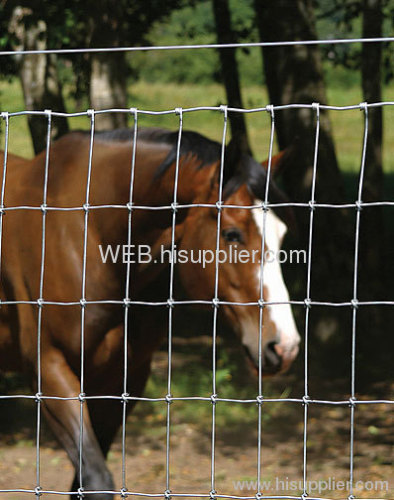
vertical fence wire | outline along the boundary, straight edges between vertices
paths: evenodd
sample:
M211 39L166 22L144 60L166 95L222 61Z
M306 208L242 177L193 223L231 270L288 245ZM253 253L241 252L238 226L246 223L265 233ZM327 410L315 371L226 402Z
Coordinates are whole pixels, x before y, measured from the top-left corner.
M357 320L358 298L358 276L360 226L362 197L365 168L368 133L368 108L367 103L360 103L360 109L364 114L364 131L362 152L359 179L358 192L356 204L355 242L354 245L354 262L353 285L352 314L351 351L351 385L350 408L350 466L349 476L350 486L349 498L353 498L354 494L354 430L356 389L355 385L356 375L356 332Z
M267 111L269 112L271 121L270 128L269 151L265 190L263 203L261 208L262 212L261 225L260 229L261 235L261 248L259 286L259 300L258 351L258 395L257 399L258 405L258 426L257 449L257 494L261 496L261 460L262 438L262 414L263 392L263 334L264 290L264 262L266 238L266 231L267 209L271 172L275 126L275 116L273 106L268 106Z
M221 106L220 108L223 115L223 125L220 160L218 192L218 200L216 204L217 212L216 237L215 268L214 293L213 304L212 339L212 393L211 397L212 407L212 420L211 443L211 486L210 497L214 499L216 494L215 481L215 460L216 438L216 410L217 388L216 374L217 356L217 329L219 298L219 268L220 264L219 259L221 228L222 204L223 200L223 189L225 162L225 152L227 131L228 111L227 106Z
M89 205L92 165L93 151L95 120L95 111L92 109L87 111L90 118L90 134L89 145L88 168L86 184L84 211L83 242L82 282L80 306L81 304L81 348L80 371L80 392L79 396L80 406L80 422L79 445L79 483L78 496L83 497L83 428L85 393L84 377L85 373L85 355L84 351L85 345L85 326L86 304L86 285L87 263L88 224L89 214Z
M43 198L41 207L42 213L41 255L40 267L39 290L39 297L37 301L38 308L37 331L37 392L36 396L37 410L36 448L36 496L39 497L41 488L40 483L40 445L41 423L41 407L42 385L41 354L42 332L43 297L44 276L45 268L46 223L47 219L47 205L48 183L49 165L51 138L52 120L51 111L47 109L47 128L46 145L44 175Z
M123 405L122 412L122 432L121 436L122 444L122 497L126 494L127 490L126 481L126 426L128 394L128 358L129 334L128 336L130 313L129 314L130 304L130 282L131 260L129 257L126 263L126 279L125 288L124 311L124 331L123 362L124 366L123 373L123 388L122 401ZM134 184L135 175L138 123L138 113L137 109L131 109L130 111L133 115L134 122L133 125L132 150L131 168L128 205L127 224L127 243L128 255L131 247L132 237L132 223Z
M4 144L2 180L1 184L0 205L0 279L2 276L2 261L3 239L3 219L5 214L4 209L6 177L7 169L8 150L9 140L9 112L2 112L1 116L5 123L5 134Z
M177 108L176 113L179 117L178 137L177 138L175 168L174 179L173 200L171 206L172 213L171 234L170 276L169 279L169 297L167 302L168 306L168 362L167 391L166 400L167 404L166 425L166 482L165 497L169 499L171 494L170 483L170 435L171 413L170 406L172 402L172 346L173 324L174 294L174 288L175 252L175 239L176 225L177 205L178 187L180 160L180 154L183 126L183 112L182 108Z
M311 190L311 198L309 204L310 208L309 221L309 226L307 268L306 298L305 301L305 328L304 332L305 336L304 341L304 393L303 400L304 410L303 433L303 463L302 467L303 473L303 495L305 498L308 494L307 489L307 440L308 418L308 407L310 398L308 385L309 379L308 363L309 361L309 328L311 301L311 286L312 254L313 228L314 218L317 170L319 144L320 122L320 110L319 103L313 103L313 108L316 112L316 125L314 151Z

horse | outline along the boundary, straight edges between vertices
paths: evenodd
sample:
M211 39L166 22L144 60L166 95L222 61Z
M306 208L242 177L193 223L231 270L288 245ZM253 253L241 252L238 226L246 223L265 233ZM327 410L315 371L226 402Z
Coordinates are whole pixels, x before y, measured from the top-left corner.
M212 307L239 338L249 360L256 369L260 364L264 377L285 371L297 355L299 339L280 265L277 261L261 264L262 234L265 225L265 249L279 250L290 218L288 212L270 209L265 215L261 207L268 178L265 168L251 157L238 151L231 143L226 148L223 161L221 144L192 131L183 131L179 145L177 132L155 128L142 128L138 130L133 159L134 130L123 129L94 133L94 139L85 131L74 131L53 142L48 149L31 160L8 154L2 225L1 253L0 368L4 371L24 371L31 381L46 420L75 467L75 477L70 490L72 499L88 491L114 491L114 482L106 464L106 456L122 422L124 405L99 396L118 396L124 404L124 394L131 395L126 405L128 412L142 395L150 372L152 357L167 335L169 310L183 297L204 307ZM155 262L163 249L191 251L198 249L217 250L217 243L225 251L233 247L257 252L260 258L246 263L225 261L217 267L214 260L206 264ZM150 246L151 262L133 262L102 258L106 248L131 242L137 247ZM270 180L269 201L279 203L285 200L283 193ZM95 498L105 500L112 498L112 493L96 493ZM284 161L282 156L272 158L272 168ZM169 295L171 271L176 284ZM177 197L174 205L174 183L177 175ZM220 215L220 231L217 238L218 211ZM80 434L81 405L83 430ZM218 197L222 184L222 201ZM261 346L258 338L262 326ZM127 370L126 388L123 379Z

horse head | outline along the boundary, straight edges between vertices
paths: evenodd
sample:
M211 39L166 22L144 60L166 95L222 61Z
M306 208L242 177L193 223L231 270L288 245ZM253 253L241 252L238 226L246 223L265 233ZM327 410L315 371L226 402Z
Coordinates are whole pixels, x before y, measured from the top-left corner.
M201 190L193 203L211 205L207 207L193 207L177 230L177 249L186 251L189 256L194 252L194 262L189 259L178 266L180 278L189 296L194 299L211 300L215 295L216 271L215 258L218 243L220 251L218 255L220 263L217 275L217 295L221 311L229 324L239 337L254 367L258 368L260 355L263 373L267 375L286 371L297 355L300 338L289 302L289 295L282 274L281 266L277 257L291 217L290 212L275 213L272 208L264 213L262 201L265 195L266 184L269 180L268 200L274 203L285 202L282 192L267 177L266 169L249 156L237 152L230 143L226 151L222 183L223 207L217 207L220 173L220 161L215 167L215 173L211 176L208 189ZM282 153L272 159L272 170L276 169L288 156ZM267 255L274 255L274 259L266 259Z

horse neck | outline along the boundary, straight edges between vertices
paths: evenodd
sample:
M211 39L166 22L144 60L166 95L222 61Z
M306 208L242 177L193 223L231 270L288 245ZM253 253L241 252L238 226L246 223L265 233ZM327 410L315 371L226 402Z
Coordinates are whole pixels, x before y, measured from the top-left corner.
M174 190L176 171L175 163L158 176L158 169L170 151L170 147L166 145L147 144L141 141L137 145L131 201L136 206L156 207L161 206L170 206L174 200ZM130 143L124 145L112 146L98 149L93 158L96 163L101 162L101 167L97 165L95 186L100 194L101 203L125 204L130 201L130 187L132 163L132 148ZM198 160L193 157L183 157L179 163L176 201L180 204L187 204L205 200L206 196L211 190L212 178L216 171L217 164L199 168ZM147 210L135 209L133 213L133 240L151 244L160 237L160 233L172 225L172 210ZM108 227L102 226L103 234L109 234L112 241L116 237L120 242L127 233L127 218L124 210L111 214L111 221ZM177 223L186 215L187 210L179 210L177 217ZM114 171L108 176L108 165Z
M180 158L178 171L175 162L167 169L158 176L158 168L168 154L169 149L165 148L165 153L153 155L149 150L143 151L140 157L141 161L137 163L134 184L134 200L135 204L158 206L162 205L167 206L175 201L180 204L190 204L198 200L202 201L206 196L207 192L211 190L212 179L216 172L217 168L217 164L212 164L201 168L198 159L192 156L185 156ZM176 191L175 190L175 183L176 179Z

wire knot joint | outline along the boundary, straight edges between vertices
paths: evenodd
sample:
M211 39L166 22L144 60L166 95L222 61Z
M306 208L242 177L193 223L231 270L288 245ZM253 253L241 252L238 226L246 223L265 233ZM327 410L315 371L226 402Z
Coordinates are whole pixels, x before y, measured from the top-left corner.
M274 119L274 106L272 104L268 104L266 107L266 111L270 114L271 118Z
M358 309L359 305L359 301L357 299L353 299L352 298L351 303L353 309Z
M359 107L361 111L367 112L368 110L368 104L367 102L363 102L359 104Z
M354 397L350 397L349 400L349 407L352 408L352 407L354 408L356 404L356 398Z
M269 212L270 209L266 201L263 201L261 206L261 210L266 213Z
M225 120L227 120L228 114L228 106L226 105L220 105L219 110L220 108L220 110L224 115Z
M312 104L312 108L316 113L318 117L320 113L320 103L316 102L313 102Z

